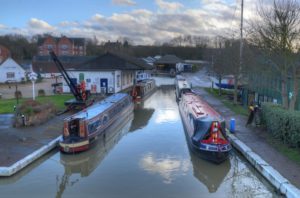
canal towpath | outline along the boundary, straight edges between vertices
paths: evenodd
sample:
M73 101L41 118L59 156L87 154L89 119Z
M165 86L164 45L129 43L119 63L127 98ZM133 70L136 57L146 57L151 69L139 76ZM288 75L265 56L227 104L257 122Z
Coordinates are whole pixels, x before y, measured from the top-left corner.
M13 118L12 114L1 115L0 124L1 125L0 132L0 168L13 166L12 165L30 155L39 149L52 142L60 136L61 134L63 122L63 118L69 115L69 113L58 116L56 116L45 123L43 125L31 127L13 128L11 124Z
M284 177L289 180L292 184L298 188L300 188L300 165L290 160L290 159L283 155L267 142L264 135L267 131L257 127L251 126L245 126L247 121L247 117L242 115L238 115L225 106L221 101L205 91L205 90L201 88L194 89L194 91L203 98L216 110L225 118L227 126L229 126L230 121L233 117L236 123L234 135L252 150L271 166L275 169Z

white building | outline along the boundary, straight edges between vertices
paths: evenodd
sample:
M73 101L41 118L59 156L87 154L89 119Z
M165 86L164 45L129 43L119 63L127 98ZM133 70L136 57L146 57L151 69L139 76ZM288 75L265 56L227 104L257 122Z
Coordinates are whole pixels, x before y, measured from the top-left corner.
M21 82L21 81L25 80L25 70L17 63L11 58L9 56L0 66L0 83L11 82Z
M70 77L75 84L79 84L80 82L85 81L86 89L91 91L91 93L114 93L122 91L127 89L133 86L135 82L152 77L151 76L151 73L153 66L147 64L142 60L132 57L127 56L123 54L117 54L108 52L88 61L79 65L78 65L71 69L66 69ZM66 82L63 82L63 92L71 92Z

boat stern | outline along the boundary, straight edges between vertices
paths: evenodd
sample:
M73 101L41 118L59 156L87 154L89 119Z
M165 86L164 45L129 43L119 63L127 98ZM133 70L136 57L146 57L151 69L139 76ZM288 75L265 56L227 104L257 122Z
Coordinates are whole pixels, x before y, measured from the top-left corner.
M67 140L68 141L62 140L64 141L59 142L59 147L61 152L66 153L76 153L84 151L89 149L89 140L87 140L76 142L71 142Z

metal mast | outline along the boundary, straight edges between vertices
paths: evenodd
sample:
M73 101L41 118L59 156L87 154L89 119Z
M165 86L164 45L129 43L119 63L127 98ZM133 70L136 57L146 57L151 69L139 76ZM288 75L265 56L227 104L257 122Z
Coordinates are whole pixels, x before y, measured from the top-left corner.
M243 57L243 18L244 4L244 0L241 0L241 20L240 35L240 60L239 75L241 76L242 71Z

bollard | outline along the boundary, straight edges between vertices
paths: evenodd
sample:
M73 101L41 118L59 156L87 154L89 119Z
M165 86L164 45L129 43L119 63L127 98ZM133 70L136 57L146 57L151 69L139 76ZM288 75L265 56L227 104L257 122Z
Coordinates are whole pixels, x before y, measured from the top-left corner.
M21 117L22 117L22 123L24 127L26 125L25 120L25 115L23 113Z
M233 117L230 121L230 132L233 133L235 132L235 120Z

